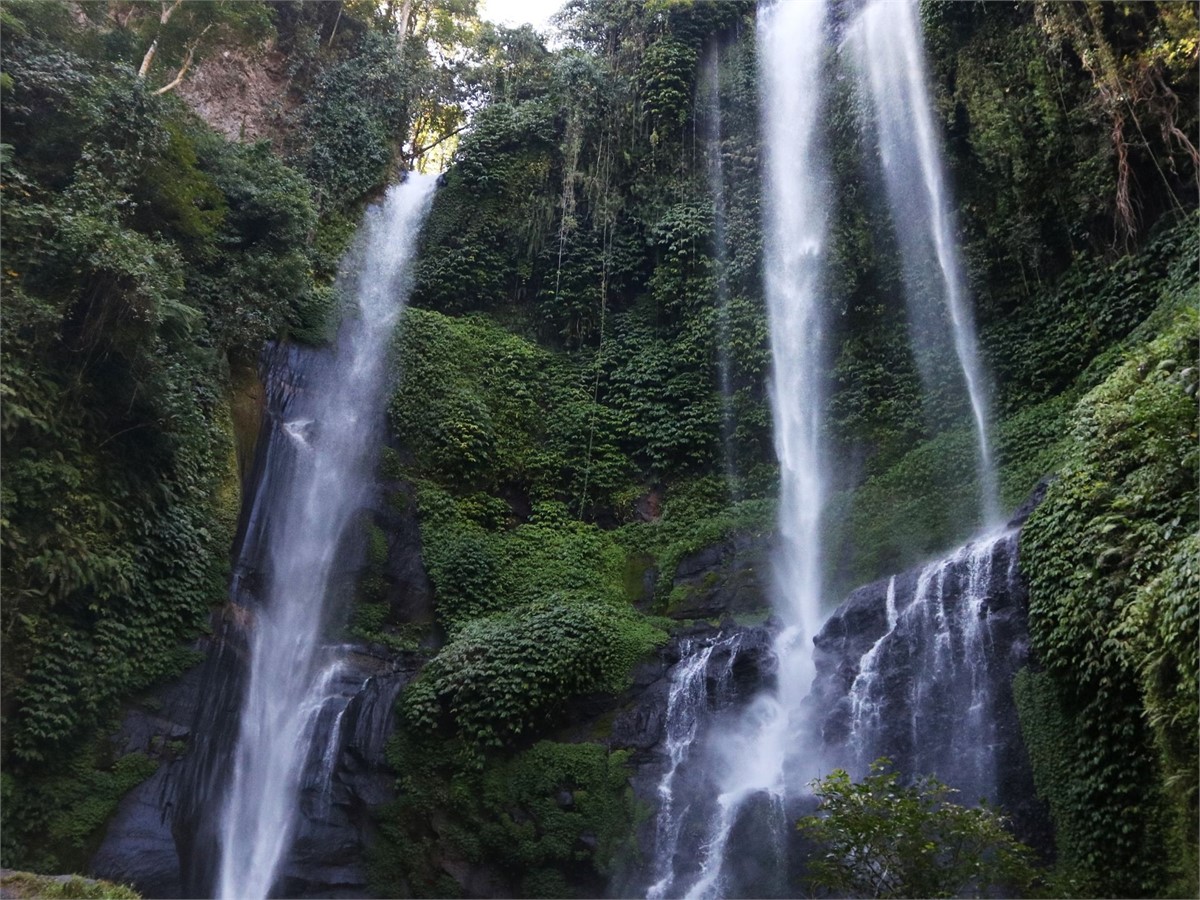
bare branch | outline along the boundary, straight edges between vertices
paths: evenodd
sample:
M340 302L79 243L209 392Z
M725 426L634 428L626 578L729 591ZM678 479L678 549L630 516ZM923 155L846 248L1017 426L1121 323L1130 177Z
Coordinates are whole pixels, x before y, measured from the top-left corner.
M173 4L168 6L166 0L162 0L162 11L160 15L160 28L145 55L137 74L138 79L144 79L150 68L157 51L162 30L169 22L173 14L182 5L182 0L174 0Z
M415 159L452 137L467 129L472 123L468 122L443 135L428 145L413 149L412 154L413 159Z
M153 91L153 95L162 95L178 87L182 82L192 63L196 49L202 38L213 27L211 23L203 29L200 34L189 44L186 56L174 79L167 84Z

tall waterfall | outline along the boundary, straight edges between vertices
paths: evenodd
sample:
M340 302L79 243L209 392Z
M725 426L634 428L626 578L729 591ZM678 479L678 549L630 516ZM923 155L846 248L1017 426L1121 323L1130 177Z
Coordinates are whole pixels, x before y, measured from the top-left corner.
M813 672L809 646L821 623L821 518L826 495L825 466L821 437L826 356L821 280L825 252L828 185L818 141L820 64L824 45L825 3L815 2L779 2L759 8L759 35L764 143L766 150L764 269L772 358L771 398L776 452L780 467L779 545L774 556L776 608L784 626L776 647L781 663L779 694L785 712L795 710L809 689ZM777 748L780 761L787 747Z
M221 855L218 888L221 898L264 898L270 892L291 842L297 816L303 764L308 756L317 719L340 696L335 687L341 668L336 648L322 644L346 539L368 499L385 395L387 349L408 288L408 273L420 226L431 199L435 179L412 174L404 183L391 188L382 203L368 211L356 248L343 268L342 282L355 304L342 325L329 364L295 392L285 410L284 430L290 438L290 477L263 500L267 508L260 511L269 531L264 560L266 586L262 603L252 611L249 670L230 782L220 822Z
M902 250L914 345L927 382L936 380L930 355L944 326L927 299L941 294L955 352L970 404L976 436L983 525L993 526L1000 521L998 491L989 432L989 404L959 252L954 237L953 220L935 125L915 0L872 0L853 27L848 41L873 101L876 128L894 224Z
M826 490L820 433L825 357L820 287L826 239L827 184L818 138L820 67L824 49L825 4L814 2L763 2L758 11L758 31L763 137L766 154L764 269L773 363L771 389L776 449L781 468L779 542L774 557L775 603L783 627L773 645L778 664L775 690L757 695L734 726L714 730L712 745L716 798L704 829L698 869L694 874L676 873L671 890L691 898L727 895L731 889L730 842L741 821L754 821L759 845L775 878L781 878L785 867L787 799L818 773L809 770L801 707L813 677L811 642L821 624L820 525Z

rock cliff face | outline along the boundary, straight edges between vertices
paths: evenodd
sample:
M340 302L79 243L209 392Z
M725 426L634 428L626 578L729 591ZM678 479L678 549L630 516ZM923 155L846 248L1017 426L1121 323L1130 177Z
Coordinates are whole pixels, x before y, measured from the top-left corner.
M676 619L714 618L761 611L770 608L764 579L768 566L766 541L749 534L735 533L722 541L683 558L677 566L673 582L674 594L683 596L672 604L669 614Z
M161 761L156 774L125 796L89 868L94 875L132 884L147 897L211 897L218 864L217 852L222 804L238 729L246 669L246 647L262 592L262 548L269 525L260 514L262 492L271 489L270 447L280 439L280 405L291 392L302 389L304 368L313 352L283 347L269 355L264 370L265 402L253 465L248 470L230 602L216 618L213 637L201 644L206 659L176 682L161 689L129 711L113 740L119 753L142 752ZM302 787L301 816L292 852L282 868L281 887L287 897L366 897L365 849L372 829L369 808L391 800L395 775L386 766L383 747L393 730L395 699L420 668L420 654L357 642L338 649L344 664L337 678L337 699L321 712ZM373 509L364 511L389 534L384 571L385 597L398 621L425 623L432 618L432 593L421 560L419 529L411 503L402 511L386 501L388 493L404 489L402 485L382 485Z
M411 654L392 654L378 651L353 653L343 680L348 703L320 721L306 768L301 797L301 820L291 853L283 869L282 894L289 897L366 897L365 851L372 834L371 808L393 800L395 775L386 765L384 747L394 728L394 708L397 697L419 668L419 661Z
M89 867L90 873L110 880L132 884L146 897L182 897L179 857L171 831L171 818L182 761L179 756L189 742L202 691L202 665L192 669L175 683L157 691L146 701L126 713L119 731L112 740L119 753L142 752L161 761L155 774L124 797Z
M827 758L826 769L841 766L863 775L873 760L886 755L900 772L933 775L961 791L962 802L973 803L984 797L1010 814L1021 838L1047 849L1049 830L1045 811L1035 798L1031 772L1012 695L1012 677L1028 662L1027 591L1018 566L1018 532L1040 493L1004 528L971 542L945 558L854 590L835 612L815 639L816 678L809 704Z
M265 139L280 143L284 114L291 105L286 57L275 50L261 51L251 54L240 48L224 48L200 63L179 88L179 95L207 124L230 140L249 142Z

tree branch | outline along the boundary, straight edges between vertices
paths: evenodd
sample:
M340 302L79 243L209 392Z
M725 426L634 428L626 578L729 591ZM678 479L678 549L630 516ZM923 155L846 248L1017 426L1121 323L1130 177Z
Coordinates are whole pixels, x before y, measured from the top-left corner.
M167 84L153 91L153 95L162 95L178 87L182 82L186 74L192 63L196 49L204 35L212 28L211 24L204 28L194 41L189 44L186 56L183 63L177 73L175 78Z
M172 5L168 7L166 0L162 0L159 30L145 54L137 75L138 79L145 79L158 49L159 38L163 29L168 23L173 14L182 5L182 0L176 0Z
M472 123L468 122L443 135L428 145L413 149L412 156L414 160L425 153L441 144L446 140L460 133L468 128Z

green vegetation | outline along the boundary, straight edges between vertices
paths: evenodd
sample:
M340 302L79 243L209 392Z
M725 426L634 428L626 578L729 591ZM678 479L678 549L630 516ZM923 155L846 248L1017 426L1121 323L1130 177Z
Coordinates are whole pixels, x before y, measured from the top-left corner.
M19 780L7 771L0 781L3 801L8 810L3 837L3 851L6 859L21 859L26 866L44 872L83 871L97 848L101 829L127 791L153 774L159 764L141 753L132 753L114 760L103 734L97 734L91 742L83 743L73 755L53 762L30 775L22 774ZM15 806L21 817L15 821L7 818Z
M141 895L127 887L103 881L73 876L50 877L26 872L8 871L0 880L0 886L7 896L15 898L36 898L40 900L140 900Z
M1019 311L984 330L983 341L995 370L1003 376L1000 414L994 433L1004 507L1015 510L1041 478L1058 470L1071 452L1076 401L1107 376L1123 355L1139 345L1168 314L1157 310L1187 303L1194 285L1194 263L1200 248L1194 219L1187 218L1159 229L1139 252L1104 263L1083 257L1050 288L1035 294ZM975 477L975 440L971 427L963 425L916 444L889 466L834 498L830 515L835 536L828 544L838 549L832 561L837 596L857 585L910 566L965 538L973 526L979 490Z
M71 860L86 864L85 850L123 793L152 770L109 760L94 749L96 731L109 731L122 701L195 663L187 644L206 629L209 610L224 601L240 486L234 449L230 368L251 366L266 339L322 340L335 302L333 264L350 230L338 226L387 178L387 165L339 186L339 211L331 226L320 219L326 189L321 172L290 167L265 144L228 143L183 106L173 82L217 46L251 48L264 37L283 43L322 26L319 10L241 2L175 4L164 22L157 4L104 3L12 2L2 9L5 46L0 98L4 139L4 313L0 427L3 444L3 754L6 780L3 863L52 871ZM297 90L359 54L370 70L370 24L345 16L340 41L322 40L292 84ZM329 141L332 124L313 113L290 158L304 162ZM397 142L407 126L394 105L371 112L386 121L388 140Z
M450 730L476 747L498 749L518 741L522 735L541 733L561 719L569 700L597 691L615 693L624 688L633 664L666 635L633 613L611 608L588 598L551 597L514 613L475 619L458 631L405 694L404 708L406 728L431 730L448 719Z
M416 896L461 897L464 888L450 875L470 867L496 891L522 897L583 897L600 895L616 861L627 851L634 824L634 806L625 766L626 756L589 743L571 744L541 741L484 769L465 768L455 759L456 743L421 741L402 732L389 749L391 763L399 774L400 799L383 813L381 838L370 851L375 890L386 897L400 884L407 884Z
M1028 896L1036 881L1032 851L1015 840L1005 827L1005 819L986 805L969 808L950 802L955 791L933 778L922 777L907 785L884 758L872 764L871 773L856 783L841 769L811 783L820 804L817 813L799 820L796 827L816 845L808 863L807 886L819 895L884 898L923 898L996 896Z
M1060 475L1022 535L1022 559L1030 579L1030 625L1034 651L1043 671L1027 675L1018 694L1039 785L1053 811L1062 857L1095 878L1101 894L1152 895L1166 890L1194 893L1198 797L1196 775L1198 698L1195 637L1200 626L1200 582L1196 581L1197 475L1196 345L1197 317L1195 294L1177 299L1167 325L1078 403L1074 416L1069 453Z
M761 286L760 157L752 2L577 0L562 15L564 45L551 51L533 31L481 24L472 0L181 3L164 23L160 4L11 1L0 7L5 43L0 89L4 187L3 462L3 864L52 871L81 867L121 795L157 764L141 755L116 759L104 738L124 702L195 662L188 648L224 597L245 453L256 429L248 376L265 340L326 341L339 301L334 275L364 204L406 165L451 161L422 236L411 305L393 343L398 374L380 476L393 513L415 513L435 603L432 621L402 621L387 597L392 534L373 524L347 633L430 658L399 703L403 726L391 750L400 796L378 815L372 874L381 895L455 896L477 875L500 891L535 896L599 895L633 828L623 755L596 745L551 742L592 697L620 694L636 662L661 644L695 588L673 583L683 558L731 538L769 542L777 480L766 395L769 360ZM1099 894L1196 893L1196 169L1196 16L1193 4L923 3L922 10L980 336L992 385L1004 503L1014 508L1044 474L1058 474L1022 545L1036 662L1015 687L1039 789L1054 813L1060 859ZM838 464L825 541L834 596L955 544L975 525L974 447L967 411L953 378L924 389L908 345L902 274L877 160L863 137L864 99L830 53L824 113L832 173L828 443ZM269 142L226 142L185 106L188 79L227 48L263 71L279 97L255 124ZM713 153L721 154L727 248L720 264L710 181ZM936 817L946 797L931 785L908 809ZM716 147L705 141L718 92L722 119ZM830 799L857 791L845 780L825 783ZM721 397L720 350L728 353L729 396Z

